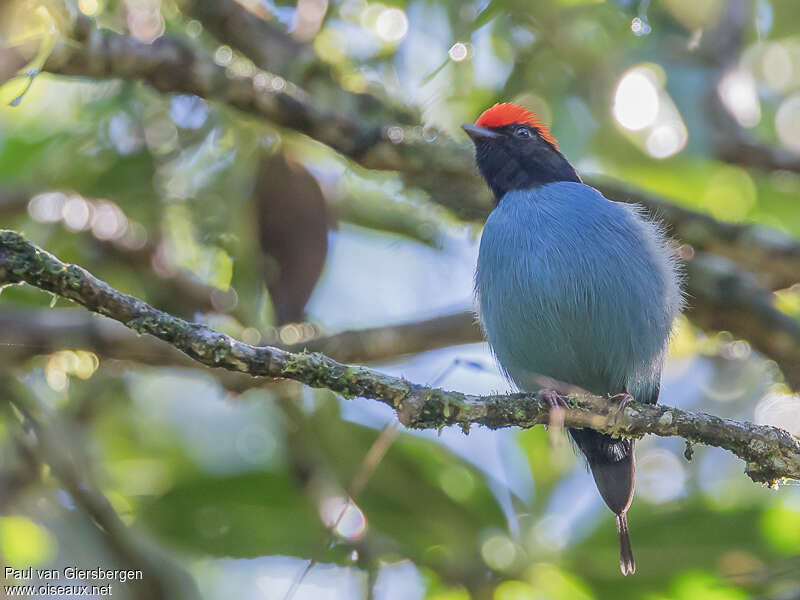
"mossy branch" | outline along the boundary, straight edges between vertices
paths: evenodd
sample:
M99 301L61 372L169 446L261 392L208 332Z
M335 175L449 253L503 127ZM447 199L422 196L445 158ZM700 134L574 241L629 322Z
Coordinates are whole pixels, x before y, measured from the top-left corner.
M393 408L404 426L421 429L457 425L467 431L473 423L495 428L515 426L526 427L551 423L551 408L537 394L520 394L477 396L425 387L363 367L343 365L320 353L294 353L271 347L253 347L203 325L189 322L159 310L141 300L118 291L80 267L67 264L27 241L17 232L0 230L0 286L24 282L77 303L94 312L118 321L141 334L149 334L164 341L204 365L261 377L292 379L312 387L329 389L346 397L364 397L382 402ZM619 413L614 402L595 396L574 394L566 398L569 408L557 419L569 427L590 427L611 434L638 437L648 433L663 436L680 436L688 441L725 448L746 461L746 473L755 481L772 485L782 478L800 479L800 441L784 430L661 406L631 403Z

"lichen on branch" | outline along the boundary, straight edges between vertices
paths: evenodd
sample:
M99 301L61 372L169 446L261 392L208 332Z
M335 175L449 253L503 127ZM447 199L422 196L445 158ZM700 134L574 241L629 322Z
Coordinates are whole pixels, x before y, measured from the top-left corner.
M320 353L290 352L277 348L251 346L203 325L189 322L159 310L139 299L116 290L77 265L69 265L29 242L16 232L0 229L0 286L25 283L80 304L89 310L113 319L138 332L159 338L203 365L261 377L291 379L312 387L329 389L348 398L362 397L382 402L395 410L401 422L409 428L434 429L457 424L467 431L472 424L481 424L494 429L513 426L528 427L550 423L553 419L549 405L538 394L517 394L478 396L425 387L361 366L344 365ZM746 461L746 473L755 481L772 485L782 478L800 479L800 440L780 428L730 420L671 407L630 403L621 412L610 399L583 394L571 394L565 398L569 407L557 419L570 427L588 427L614 435L636 437L646 434L683 437L686 441L725 448Z

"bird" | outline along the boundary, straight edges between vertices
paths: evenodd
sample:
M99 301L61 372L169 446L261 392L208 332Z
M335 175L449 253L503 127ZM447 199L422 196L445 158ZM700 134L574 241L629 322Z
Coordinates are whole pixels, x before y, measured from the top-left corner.
M621 409L629 400L653 404L658 400L661 376L674 319L683 308L682 275L674 247L660 224L648 217L641 206L612 201L584 182L559 149L556 139L538 116L526 108L510 103L498 103L483 112L475 123L462 126L474 143L476 164L495 201L481 235L475 279L476 302L480 326L504 375L523 392L540 392L553 407L566 404L551 382L565 383L593 394L619 398ZM584 456L602 498L615 515L620 545L620 569L624 576L636 572L626 515L633 499L635 475L634 440L618 438L590 429L568 428L569 436Z

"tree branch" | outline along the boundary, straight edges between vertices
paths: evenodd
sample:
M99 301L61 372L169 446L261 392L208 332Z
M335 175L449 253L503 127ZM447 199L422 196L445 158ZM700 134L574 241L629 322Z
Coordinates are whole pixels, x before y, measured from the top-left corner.
M539 396L528 394L477 396L428 388L363 367L343 365L319 353L293 353L270 347L253 347L202 325L193 324L158 310L139 299L123 294L76 265L67 265L12 231L0 231L0 285L24 282L71 300L93 311L119 321L137 332L150 334L168 343L204 365L264 377L292 379L313 387L327 388L346 397L364 397L382 402L395 409L402 424L415 428L435 428L457 424L467 430L473 422L495 428L550 423L550 408ZM589 427L615 435L638 436L648 433L664 436L680 436L690 441L726 448L747 462L746 472L754 481L772 484L782 477L800 479L800 440L777 428L723 419L701 413L693 413L670 407L631 403L619 414L614 403L602 398L586 395L572 395L568 398L570 408L564 412L563 424L573 427Z
M161 92L187 93L221 102L239 110L306 134L348 156L355 156L381 138L381 128L363 126L357 121L319 106L306 92L284 79L259 71L251 75L241 75L215 63L206 52L197 50L181 39L173 36L162 36L151 44L143 43L131 37L96 27L90 18L77 17L70 38L61 40L55 45L42 70L56 74L96 79L115 78L145 82ZM31 49L21 48L0 49L0 58L16 56Z
M113 321L99 319L87 313L70 309L35 309L31 310L12 310L0 312L0 364L5 367L18 365L34 356L51 353L66 348L79 348L89 350L109 359L132 361L148 365L185 367L198 366L195 362L171 347L148 337L138 337L130 330ZM321 352L340 362L368 363L393 359L398 357L456 345L481 342L482 337L472 311L462 311L429 319L371 328L350 330L317 337L300 343L278 347L291 352Z
M24 211L29 201L30 195L26 192L19 190L0 190L0 218L11 218ZM0 83L3 81L0 77Z
M235 0L184 0L181 6L182 11L200 21L206 30L221 42L234 48L252 61L257 67L281 76L310 91L317 100L322 99L326 105L338 107L339 112L366 118L373 122L392 122L412 125L420 121L416 112L403 106L376 88L366 92L354 92L343 89L331 64L320 59L311 43L298 41L285 31L284 27L269 20L269 15L260 7L246 7Z
M296 72L296 65L317 60L313 49L308 45L294 39L279 26L268 21L234 0L183 0L180 5L181 11L200 21L209 32L220 41L238 50L261 68L290 79Z
M462 311L450 314L414 322L378 327L345 331L335 334L319 337L306 342L285 347L290 352L320 352L342 362L374 362L390 359L409 354L416 354L434 349L484 341L472 311Z
M755 349L776 361L792 389L800 389L800 320L780 311L775 307L772 294L759 285L754 275L737 267L735 263L725 258L698 252L687 264L687 274L692 282L690 305L686 315L700 328L714 330L729 330L749 341Z

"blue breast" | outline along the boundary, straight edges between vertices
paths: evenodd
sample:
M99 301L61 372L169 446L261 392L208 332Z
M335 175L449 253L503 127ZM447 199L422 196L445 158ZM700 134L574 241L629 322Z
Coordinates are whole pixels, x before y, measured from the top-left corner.
M673 254L660 228L642 216L639 208L607 200L599 191L580 183L559 182L528 190L508 192L489 217L482 235L475 283L482 327L499 363L519 388L530 391L543 387L540 375L577 386L596 394L615 394L626 388L638 401L656 402L660 375L673 319L682 307L680 280Z

